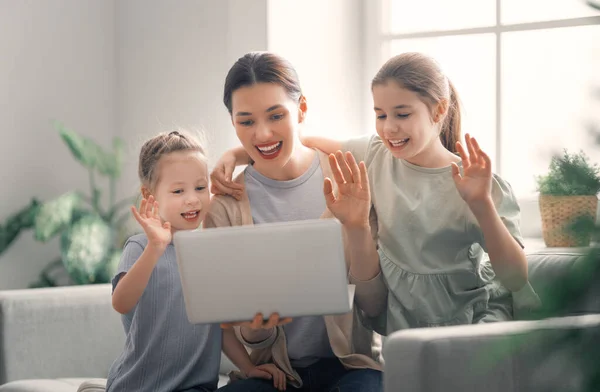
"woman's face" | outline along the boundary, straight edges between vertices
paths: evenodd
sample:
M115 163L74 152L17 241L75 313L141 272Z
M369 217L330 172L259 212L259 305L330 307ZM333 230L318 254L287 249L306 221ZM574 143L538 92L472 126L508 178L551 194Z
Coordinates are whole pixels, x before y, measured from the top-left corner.
M286 91L282 86L272 83L259 83L249 86L244 86L234 91L232 95L232 120L237 136L257 168L262 167L284 167L293 155L295 143L300 143L297 130L303 118L306 107L304 103L300 104L291 99Z

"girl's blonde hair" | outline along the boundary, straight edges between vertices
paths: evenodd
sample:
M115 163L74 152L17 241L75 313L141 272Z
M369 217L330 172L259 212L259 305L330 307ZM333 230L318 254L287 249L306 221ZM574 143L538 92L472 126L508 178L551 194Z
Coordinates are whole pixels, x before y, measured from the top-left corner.
M445 99L448 103L448 109L440 130L440 139L445 148L452 152L456 151L456 143L461 137L461 105L459 97L455 88L435 60L421 53L411 52L398 55L388 60L378 72L372 81L371 87L393 81L402 87L418 94L433 113L433 106Z
M159 134L146 141L141 148L139 157L138 172L139 179L143 186L152 189L156 184L158 180L157 169L157 165L161 157L172 152L183 151L195 151L199 153L202 159L206 162L207 158L203 147L199 139L190 133L183 130L176 130L178 131L164 132Z

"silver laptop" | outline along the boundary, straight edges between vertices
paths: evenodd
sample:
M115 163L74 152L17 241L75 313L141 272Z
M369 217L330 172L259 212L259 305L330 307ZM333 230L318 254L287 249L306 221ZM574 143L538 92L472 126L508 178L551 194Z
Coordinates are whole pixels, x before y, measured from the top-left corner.
M348 286L341 227L341 223L334 219L311 220L175 232L174 241L188 319L193 324L230 322L251 320L260 311L266 319L271 313L277 312L282 317L294 317L312 315L342 314L350 311L353 298L353 286Z

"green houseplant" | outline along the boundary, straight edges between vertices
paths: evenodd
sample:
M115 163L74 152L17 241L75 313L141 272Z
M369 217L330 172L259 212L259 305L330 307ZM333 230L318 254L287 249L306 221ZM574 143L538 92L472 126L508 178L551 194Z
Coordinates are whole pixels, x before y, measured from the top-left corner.
M67 129L62 124L55 124L58 132L74 157L89 172L90 194L77 191L70 191L50 201L40 202L34 198L29 205L10 217L0 227L0 254L7 249L23 229L32 229L36 240L46 242L60 234L60 258L49 263L40 275L40 280L31 287L56 286L56 282L48 273L54 268L64 266L72 282L76 284L104 283L109 282L119 260L122 246L122 232L129 217L129 210L121 211L133 202L133 197L115 202L116 182L121 175L123 152L123 143L118 137L113 140L112 151L106 151L91 140ZM107 177L108 181L108 205L105 209L101 203L102 191L97 182L97 176Z
M590 239L589 232L580 236L578 231L568 230L572 224L595 224L598 200L597 195L600 190L600 168L595 164L591 164L583 152L571 153L564 149L563 156L553 156L550 164L548 174L537 177L537 188L540 194L539 201L544 241L548 247L563 247L588 246Z

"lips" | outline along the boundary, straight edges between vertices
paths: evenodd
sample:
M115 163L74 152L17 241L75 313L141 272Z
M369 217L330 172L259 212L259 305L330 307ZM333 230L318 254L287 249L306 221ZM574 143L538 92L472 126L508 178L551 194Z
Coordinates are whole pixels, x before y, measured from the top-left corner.
M281 150L283 142L279 141L280 142L273 142L264 144L256 145L255 146L260 155L265 159L272 159L276 158L279 154Z
M406 145L409 142L410 138L406 138L402 139L388 139L389 144L393 147L397 148L398 147L402 147Z
M182 216L186 221L193 222L197 220L199 216L199 210L194 210L196 211L192 211L186 212L181 214Z

